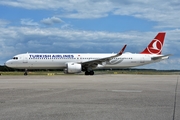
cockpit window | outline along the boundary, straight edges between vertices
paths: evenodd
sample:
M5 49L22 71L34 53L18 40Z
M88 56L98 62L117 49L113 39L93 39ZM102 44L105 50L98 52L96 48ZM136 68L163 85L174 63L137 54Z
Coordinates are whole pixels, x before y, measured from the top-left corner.
M19 58L17 57L13 57L13 59L17 60Z

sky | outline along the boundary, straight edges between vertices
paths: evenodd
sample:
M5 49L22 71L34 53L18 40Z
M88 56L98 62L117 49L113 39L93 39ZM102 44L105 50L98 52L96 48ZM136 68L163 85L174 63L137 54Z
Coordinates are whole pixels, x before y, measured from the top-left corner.
M166 32L165 42L162 53L165 54L174 54L167 60L140 67L141 68L165 70L169 70L180 69L180 15L180 0L174 0L169 1L159 0L88 0L0 0L0 64L2 65L16 54L31 52L52 53L50 52L61 53L74 53L78 52L87 53L117 53L126 43L127 45L125 52L139 53L144 50L151 40L155 37L158 32Z

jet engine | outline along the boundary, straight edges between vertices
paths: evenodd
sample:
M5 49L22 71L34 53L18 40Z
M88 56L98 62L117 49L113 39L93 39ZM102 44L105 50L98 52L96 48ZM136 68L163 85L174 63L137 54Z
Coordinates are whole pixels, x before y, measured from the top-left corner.
M82 68L82 65L77 63L67 63L66 65L66 69L64 69L64 73L77 73L81 72Z

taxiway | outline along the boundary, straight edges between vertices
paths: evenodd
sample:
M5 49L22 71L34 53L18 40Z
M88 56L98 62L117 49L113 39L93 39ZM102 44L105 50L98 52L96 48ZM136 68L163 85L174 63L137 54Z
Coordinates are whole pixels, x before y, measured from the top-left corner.
M180 117L180 87L178 84L178 80L180 79L178 75L96 75L92 76L76 75L59 75L57 76L0 76L0 120L33 120L31 119L40 120L108 120L112 119L113 120L173 120L171 119L178 120Z

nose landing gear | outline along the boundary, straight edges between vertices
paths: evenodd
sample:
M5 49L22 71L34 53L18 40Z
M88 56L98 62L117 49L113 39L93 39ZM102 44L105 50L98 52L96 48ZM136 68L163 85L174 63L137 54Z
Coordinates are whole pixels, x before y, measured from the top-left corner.
M26 69L25 68L24 76L27 76L28 74L28 70Z

